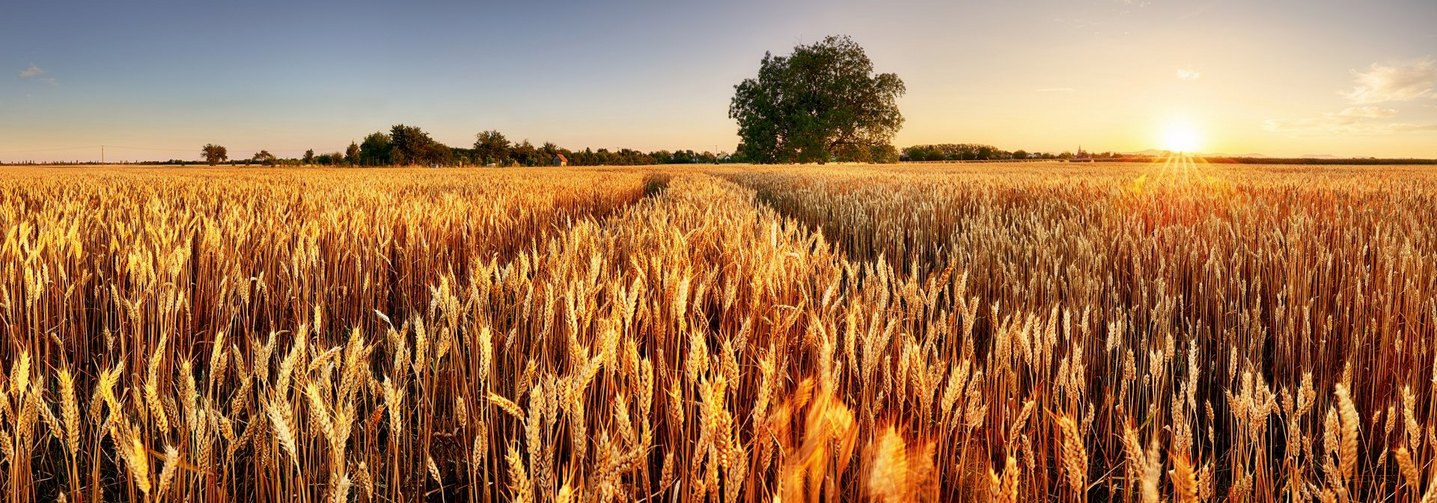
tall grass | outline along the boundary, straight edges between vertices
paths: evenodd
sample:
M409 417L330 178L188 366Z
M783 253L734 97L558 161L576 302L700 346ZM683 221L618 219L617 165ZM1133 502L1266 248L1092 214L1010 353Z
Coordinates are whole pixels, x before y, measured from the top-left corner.
M789 168L705 173L651 170L225 172L185 175L164 171L30 171L0 175L0 321L9 341L0 350L0 465L6 496L15 500L594 501L635 500L795 501L1376 500L1417 501L1436 493L1433 381L1437 376L1437 178L1425 171L1208 167L1190 173L1151 167L1083 168L985 166L941 171Z

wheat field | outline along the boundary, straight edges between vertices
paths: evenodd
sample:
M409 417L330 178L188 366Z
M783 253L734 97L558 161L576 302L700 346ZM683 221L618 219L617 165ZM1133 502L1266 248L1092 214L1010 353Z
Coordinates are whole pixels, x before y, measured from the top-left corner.
M1259 501L1434 501L1437 490L1437 172L1422 167L1209 165L1199 164L1042 164L455 170L26 169L0 172L0 328L0 467L6 499L16 501Z

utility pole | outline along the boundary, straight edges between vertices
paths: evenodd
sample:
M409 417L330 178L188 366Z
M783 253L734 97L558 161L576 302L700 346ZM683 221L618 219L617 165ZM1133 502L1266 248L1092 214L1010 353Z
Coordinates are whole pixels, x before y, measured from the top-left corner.
M105 164L105 146L101 144L101 164Z

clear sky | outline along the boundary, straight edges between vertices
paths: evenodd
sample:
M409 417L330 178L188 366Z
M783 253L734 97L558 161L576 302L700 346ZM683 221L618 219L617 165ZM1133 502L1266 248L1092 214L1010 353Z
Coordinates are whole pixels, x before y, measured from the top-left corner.
M1205 152L1437 158L1437 0L990 0L925 2L793 1L657 1L565 2L223 0L6 1L0 19L0 78L0 160L90 160L106 144L108 160L198 158L201 144L226 144L232 157L245 157L262 148L281 156L342 150L350 141L397 123L421 126L441 142L467 147L478 130L498 129L511 138L578 148L733 150L736 127L726 114L734 83L755 74L764 51L782 53L830 34L849 34L868 51L878 71L898 73L909 89L899 104L907 121L894 143L982 142L1008 149L1130 151L1184 144Z

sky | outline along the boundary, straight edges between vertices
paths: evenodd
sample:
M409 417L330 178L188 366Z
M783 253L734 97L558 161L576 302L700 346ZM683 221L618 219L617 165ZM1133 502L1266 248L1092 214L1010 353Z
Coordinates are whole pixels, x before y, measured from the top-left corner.
M737 126L727 114L735 83L754 75L766 50L782 55L831 34L848 34L865 49L878 71L897 73L908 89L898 104L907 121L893 141L897 147L931 143L988 143L1004 149L1122 151L1169 148L1231 154L1437 157L1437 3L1432 0L975 0L962 2L747 0L717 2L680 0L581 2L218 0L12 0L0 16L0 161L98 160L103 144L107 160L198 159L204 143L224 144L232 157L247 157L262 148L283 157L340 150L365 135L401 123L420 127L445 144L467 147L481 130L497 129L511 138L572 148L733 150Z

